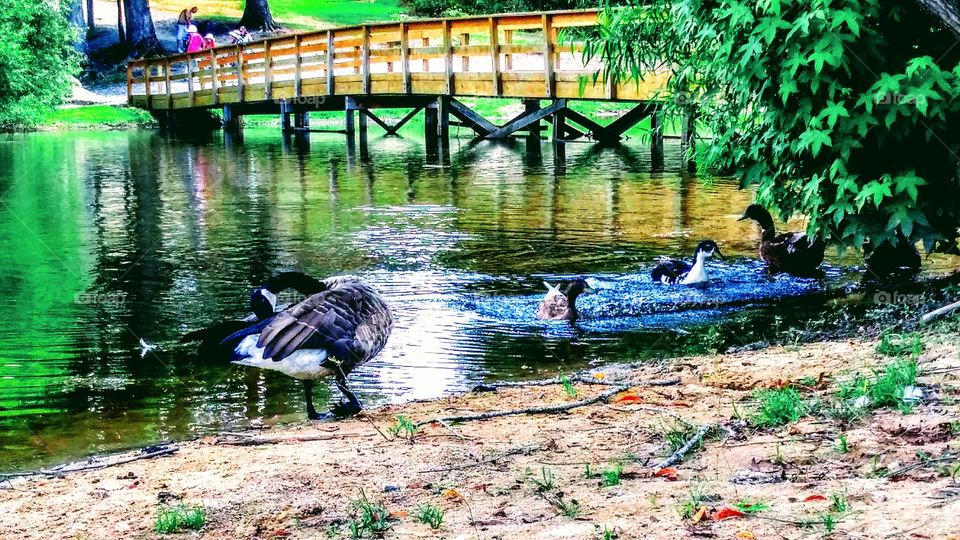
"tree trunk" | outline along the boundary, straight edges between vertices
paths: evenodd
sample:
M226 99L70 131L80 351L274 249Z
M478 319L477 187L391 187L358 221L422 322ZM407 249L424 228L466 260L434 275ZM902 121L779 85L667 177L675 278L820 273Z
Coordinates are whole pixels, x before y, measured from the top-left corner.
M960 37L960 6L957 2L948 0L917 0L918 4L926 11L939 20L943 26L950 30L958 37Z
M130 57L144 57L151 54L164 52L162 47L157 37L149 5L149 0L123 0L123 8L125 13L126 31L126 39Z
M87 20L87 27L91 30L95 30L94 7L94 0L86 0Z
M121 46L126 45L126 35L124 27L123 17L123 0L117 0L117 21L118 37L118 41Z
M240 25L244 26L251 30L258 29L265 32L270 32L275 31L281 28L274 20L269 7L268 0L245 0L245 6Z
M71 0L69 18L70 24L76 28L76 36L73 44L75 49L85 55L87 51L85 22L83 12L82 0Z

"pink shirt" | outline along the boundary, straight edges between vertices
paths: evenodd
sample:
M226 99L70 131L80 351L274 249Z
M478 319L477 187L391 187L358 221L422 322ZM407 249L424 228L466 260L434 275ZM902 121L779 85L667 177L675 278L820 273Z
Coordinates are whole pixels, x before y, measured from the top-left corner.
M186 52L190 53L199 51L203 49L203 39L198 33L194 33L189 35L188 39Z

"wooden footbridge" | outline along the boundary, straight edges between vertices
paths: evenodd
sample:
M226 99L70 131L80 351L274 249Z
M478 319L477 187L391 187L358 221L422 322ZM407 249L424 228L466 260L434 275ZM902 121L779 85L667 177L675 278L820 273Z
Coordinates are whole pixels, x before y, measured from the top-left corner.
M553 140L566 141L587 137L600 141L617 141L628 128L650 116L653 152L662 147L661 120L657 112L656 93L665 84L666 74L650 73L643 81L614 84L596 75L603 66L582 60L583 41L577 38L599 23L596 9L419 20L364 25L288 35L239 46L223 46L195 53L132 61L127 68L128 104L151 111L163 122L203 109L222 108L225 128L240 129L243 114L282 114L284 132L309 132L309 111L343 110L346 114L345 133L352 136L357 129L354 112L359 116L359 131L366 132L368 119L392 134L423 110L427 136L446 139L450 125L468 126L478 137L496 139L522 132L539 137L542 122L551 122ZM518 98L525 104L522 113L500 126L488 120L463 103L477 97ZM578 100L633 102L635 107L605 126L570 107ZM411 111L393 126L372 112L379 108L405 108ZM689 140L693 122L687 120L684 141Z

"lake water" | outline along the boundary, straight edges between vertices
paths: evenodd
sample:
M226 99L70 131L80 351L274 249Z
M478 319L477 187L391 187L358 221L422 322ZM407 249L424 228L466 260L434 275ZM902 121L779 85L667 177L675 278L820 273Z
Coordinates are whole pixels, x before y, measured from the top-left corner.
M366 405L439 396L489 379L550 376L590 366L667 357L689 345L688 333L729 315L726 300L755 299L757 317L770 316L771 300L844 283L848 262L830 256L827 281L768 278L754 258L759 235L752 224L735 221L752 196L723 178L707 183L679 172L679 145L666 142L666 172L651 172L648 148L629 145L603 149L587 144L568 144L564 164L556 165L551 144L453 142L448 153L426 150L422 138L370 138L369 144L348 152L342 136L315 134L309 142L284 143L276 129L248 129L242 143L218 136L200 141L172 140L151 132L13 134L0 138L0 303L6 316L0 330L0 471L40 466L85 455L221 430L240 429L255 421L297 421L305 418L300 384L279 374L210 362L176 341L185 332L225 318L246 315L250 289L278 270L297 269L318 276L357 273L382 290L395 310L396 328L383 354L350 377ZM705 287L664 288L650 284L649 270L659 255L689 257L698 240L714 238L730 260L710 262L716 279ZM535 322L533 313L547 281L577 275L593 276L602 287L583 299L583 319L576 325ZM674 311L671 306L692 302L717 305L712 309ZM140 338L159 347L141 358ZM324 383L316 390L320 409L329 390Z

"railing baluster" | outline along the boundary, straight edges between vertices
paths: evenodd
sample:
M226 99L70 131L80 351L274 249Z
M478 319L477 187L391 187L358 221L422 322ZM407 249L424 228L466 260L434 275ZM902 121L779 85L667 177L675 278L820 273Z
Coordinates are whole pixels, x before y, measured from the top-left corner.
M326 79L327 95L335 95L334 65L335 58L334 39L334 35L332 30L327 30L327 37L326 60Z
M302 41L302 35L295 35L294 60L295 64L294 83L294 94L297 99L302 98L302 57L301 53Z
M505 70L509 71L513 71L513 58L511 53L505 53L504 56L504 62ZM506 29L508 30L504 30L504 44L509 45L513 45L513 30Z
M271 51L272 45L271 41L267 40L264 43L264 73L265 95L266 100L272 100L272 64Z
M555 70L553 48L553 32L551 15L547 14L542 14L542 24L544 35L544 65L545 87L546 96L549 98L554 98L554 85L553 83Z
M371 89L370 84L371 73L370 72L370 33L369 28L366 24L361 27L362 34L361 43L361 66L360 66L362 74L362 92L365 94L369 94Z
M220 84L218 70L218 65L215 50L211 48L210 52L211 66L212 72L211 79L213 98L213 105L219 104L219 91L218 91Z
M468 72L470 64L470 57L468 53L462 55L461 60L461 66L463 72ZM460 35L460 44L463 48L469 46L470 41L470 37L468 33L464 33Z
M401 22L400 27L401 68L403 75L403 92L407 94L411 92L410 53L409 38L409 32L407 22Z
M172 110L173 106L173 101L171 81L171 63L168 57L165 61L164 67L165 81L165 91L167 98L167 108Z
M187 66L188 82L188 88L190 103L190 107L195 107L196 103L194 81L194 63L193 59L189 54L186 57Z
M489 19L490 45L491 74L492 78L492 94L498 97L501 93L499 39L498 18L490 16Z
M244 85L245 87L244 78L243 45L239 44L236 47L237 63L236 61L237 84L237 98L238 102L244 101Z
M148 63L145 66L145 91L147 107L152 109L152 102L151 98L152 88L152 65Z
M442 44L444 56L446 91L446 95L452 95L454 90L453 77L453 62L452 55L451 32L450 20L445 18L442 22Z

